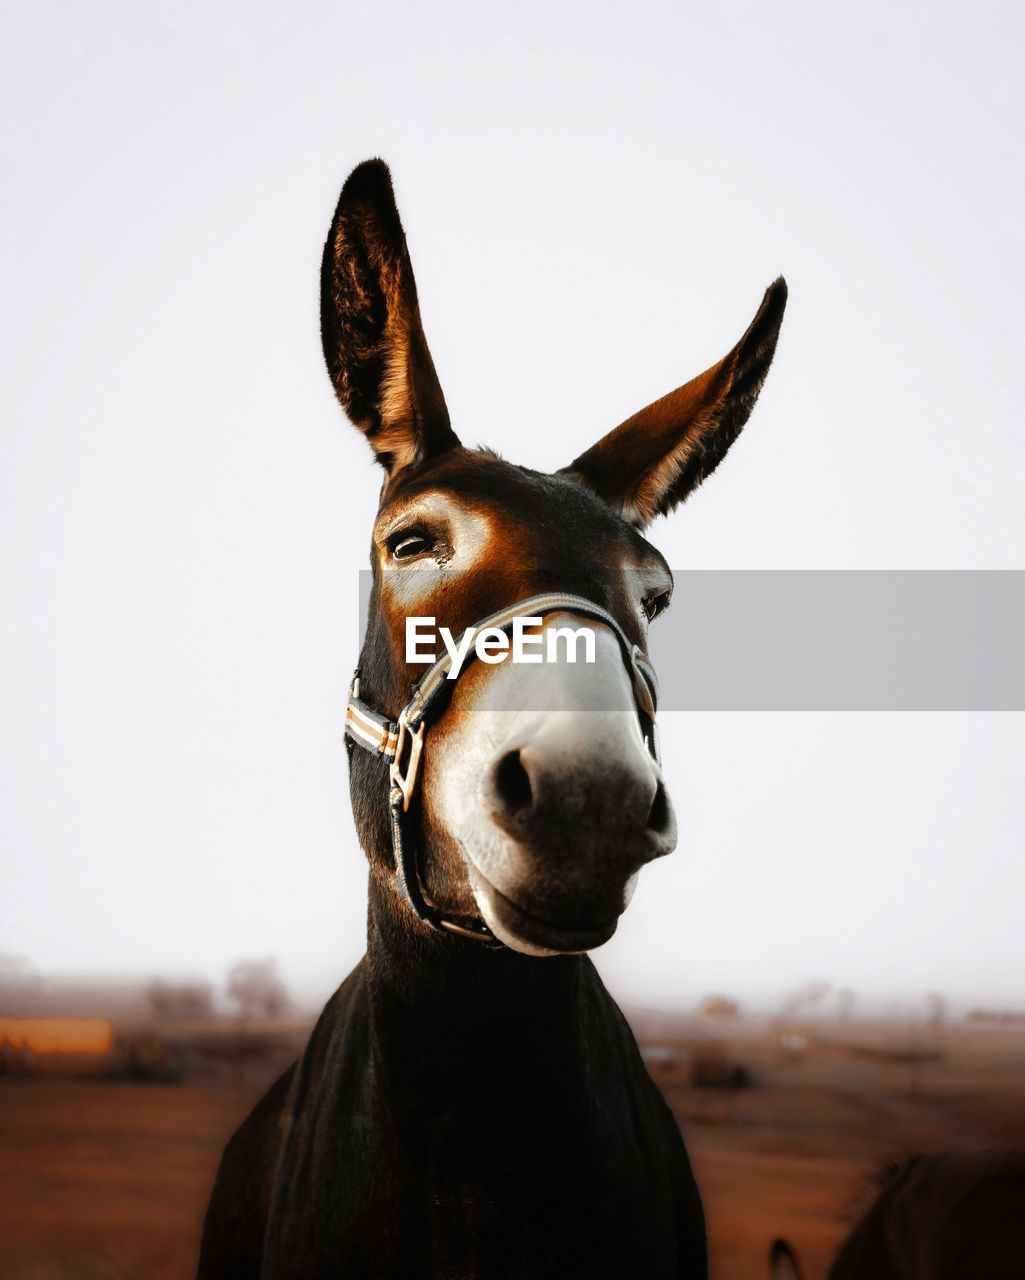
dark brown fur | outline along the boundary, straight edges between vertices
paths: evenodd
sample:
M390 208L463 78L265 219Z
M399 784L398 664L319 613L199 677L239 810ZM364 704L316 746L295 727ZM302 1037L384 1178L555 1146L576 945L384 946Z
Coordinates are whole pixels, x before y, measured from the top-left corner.
M722 361L689 382L633 415L573 462L568 471L641 526L671 510L715 470L749 418L772 361L787 299L786 283L780 278L767 290L757 314L741 340Z
M538 711L536 727L493 760L480 747L485 732L479 712L511 679L480 663L452 690L450 707L430 731L421 789L414 810L422 878L436 904L458 914L493 909L512 921L502 950L432 930L397 890L387 810L388 767L381 756L351 752L350 785L356 828L370 864L367 955L328 1004L301 1059L262 1101L225 1150L207 1214L199 1273L203 1280L552 1280L567 1277L703 1280L707 1266L703 1213L686 1152L674 1119L647 1073L632 1035L577 938L612 933L634 872L672 847L676 829L655 763L637 733L636 701L608 628L604 676L615 710L606 719L571 716L570 751L552 728L568 721ZM323 256L321 322L328 371L342 406L370 443L386 474L372 550L374 586L360 667L362 699L394 719L421 670L407 665L401 640L410 594L453 632L539 591L573 592L605 608L643 651L651 599L667 600L672 581L664 561L637 530L654 513L668 510L717 463L746 419L772 354L785 294L777 285L746 338L723 364L618 430L563 474L548 476L459 445L424 336L409 257L385 165L373 160L355 170L343 188ZM482 899L485 868L444 814L453 789L488 829L505 887ZM525 779L531 751L528 791L514 800L496 782L514 756ZM433 577L407 579L398 551L409 538L426 549L417 552ZM465 529L487 530L479 549ZM586 732L598 722L610 737Z
M902 1163L887 1165L877 1181L871 1203L855 1225L829 1270L829 1280L1020 1280L1025 1274L1025 1151L1000 1151L916 1156ZM775 1280L799 1280L800 1274L791 1248L779 1240L773 1245L771 1273Z

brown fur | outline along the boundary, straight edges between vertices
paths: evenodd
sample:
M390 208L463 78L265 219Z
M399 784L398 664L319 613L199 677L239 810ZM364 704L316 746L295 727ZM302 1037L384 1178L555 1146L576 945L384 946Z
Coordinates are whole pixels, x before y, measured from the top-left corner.
M786 283L779 278L766 292L756 316L738 344L722 361L626 420L573 462L567 472L593 489L628 520L642 528L677 505L716 468L748 420L772 361L787 297Z
M949 1153L913 1157L903 1162L888 1161L875 1175L870 1186L871 1198L830 1268L828 1280L1018 1280L1025 1275L1025 1150ZM780 1240L773 1244L769 1271L774 1280L801 1277L791 1248Z
M626 475L635 524L678 500L716 464L743 423L767 367L783 307L779 284L741 345L719 366L579 459L574 472L549 476L462 447L453 431L421 323L412 270L387 168L375 160L358 167L345 183L324 249L321 301L323 346L332 383L345 411L370 442L386 473L372 555L374 582L360 667L360 699L394 721L423 670L406 662L403 640L410 603L456 634L483 616L541 592L578 595L612 615L598 626L599 666L473 666L429 725L419 793L402 827L401 848L415 853L428 895L454 915L478 912L500 948L433 926L396 871L386 758L359 748L350 755L350 787L357 830L371 867L367 955L328 1004L301 1059L255 1109L225 1151L207 1215L200 1265L201 1280L303 1280L344 1274L348 1280L546 1280L579 1275L595 1280L707 1280L707 1253L701 1203L678 1126L645 1068L632 1034L584 952L612 936L640 867L674 848L677 828L657 761L640 731L638 700L622 651L646 647L646 600L667 597L672 578L662 557L623 516L625 498L609 480Z
M389 472L396 472L457 444L422 326L415 281L387 170L380 162L369 162L355 170L343 188L329 235L322 269L322 333L332 384L345 411L367 437L376 455Z

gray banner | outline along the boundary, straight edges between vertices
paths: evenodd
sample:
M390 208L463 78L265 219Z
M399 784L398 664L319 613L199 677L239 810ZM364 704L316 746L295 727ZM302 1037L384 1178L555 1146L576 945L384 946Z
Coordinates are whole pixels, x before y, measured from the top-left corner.
M672 607L650 627L649 650L659 675L659 710L779 710L1025 711L1025 571L871 571L688 571L676 573ZM361 574L361 623L369 595L369 574ZM566 583L566 590L580 590L580 583Z

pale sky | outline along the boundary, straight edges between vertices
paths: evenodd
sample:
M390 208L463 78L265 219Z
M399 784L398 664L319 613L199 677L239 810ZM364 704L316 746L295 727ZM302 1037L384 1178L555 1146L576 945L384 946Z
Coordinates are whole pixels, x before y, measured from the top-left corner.
M390 162L419 284L425 324L458 433L534 467L562 466L617 421L721 358L745 329L768 282L785 273L791 297L775 364L751 423L718 475L651 536L675 568L1025 568L1025 435L1017 402L1025 314L1023 10L1015 4L582 4L133 4L9 4L3 19L3 416L0 440L0 948L61 972L199 972L220 980L233 959L274 954L294 990L324 996L361 954L366 872L350 821L342 732L344 694L357 650L358 571L364 567L379 481L366 448L335 403L320 359L317 292L320 250L342 179L370 154ZM673 1007L712 989L767 998L814 977L866 991L1024 1002L1025 716L1018 714L666 714L662 749L681 820L681 849L646 873L616 938L595 957L614 991L631 1001Z

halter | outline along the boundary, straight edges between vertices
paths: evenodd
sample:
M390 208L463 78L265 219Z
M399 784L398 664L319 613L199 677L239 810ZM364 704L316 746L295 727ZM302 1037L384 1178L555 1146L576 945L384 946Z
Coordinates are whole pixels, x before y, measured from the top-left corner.
M443 713L455 683L476 656L475 648L468 645L464 662L453 679L448 678L454 657L446 651L413 686L411 696L395 723L360 700L359 668L355 671L348 697L344 733L352 743L389 762L389 807L393 853L399 889L417 916L435 929L496 946L502 945L483 921L458 920L438 909L425 895L418 863L418 844L411 831L410 806L416 793L425 746L426 731ZM586 598L570 594L549 593L529 597L487 617L468 630L475 633L487 628L509 629L517 617L541 617L561 611L601 622L615 635L630 678L643 739L654 760L659 759L655 730L656 688L654 669L639 647L632 643L611 613Z

